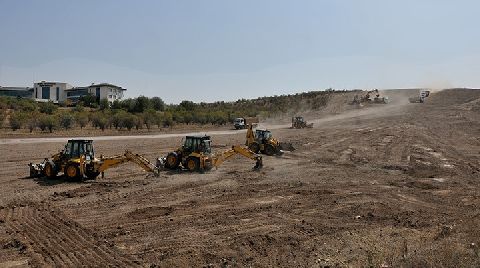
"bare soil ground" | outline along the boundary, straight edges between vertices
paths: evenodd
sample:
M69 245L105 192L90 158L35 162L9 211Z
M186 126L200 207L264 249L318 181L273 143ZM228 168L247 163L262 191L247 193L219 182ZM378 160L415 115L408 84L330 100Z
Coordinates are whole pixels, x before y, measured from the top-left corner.
M315 123L313 129L293 130L281 127L271 128L280 141L291 141L297 149L278 157L264 156L264 169L252 171L254 163L241 157L227 162L217 170L202 174L183 172L163 172L160 177L149 176L136 166L128 164L106 171L106 178L83 182L26 178L28 162L37 162L61 149L64 142L2 144L0 159L0 267L104 266L175 267L363 267L476 267L480 266L480 122L480 90L444 90L433 94L425 104L408 104L402 91L387 92L393 103L354 109L341 100L330 100L336 105L323 112L310 112L307 119ZM108 155L117 154L128 148L153 160L177 146L181 140L177 137L145 139L141 138L95 142L97 153ZM213 136L216 151L244 141L244 131L237 134Z

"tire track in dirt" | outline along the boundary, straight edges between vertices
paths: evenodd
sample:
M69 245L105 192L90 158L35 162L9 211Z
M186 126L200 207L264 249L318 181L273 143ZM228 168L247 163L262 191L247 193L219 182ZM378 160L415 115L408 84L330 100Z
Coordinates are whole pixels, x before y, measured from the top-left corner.
M3 220L10 234L27 246L26 252L32 260L32 263L38 266L55 266L78 267L82 266L99 267L132 267L139 266L138 261L114 248L112 244L99 241L92 232L84 228L77 223L68 219L59 211L47 206L26 205L24 206L15 206L0 210L0 216Z

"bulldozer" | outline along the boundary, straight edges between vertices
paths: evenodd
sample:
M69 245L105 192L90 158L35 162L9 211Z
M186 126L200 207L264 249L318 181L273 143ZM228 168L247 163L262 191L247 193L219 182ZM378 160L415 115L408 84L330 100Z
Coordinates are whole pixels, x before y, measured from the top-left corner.
M186 136L183 145L176 150L167 154L167 156L158 160L157 166L162 166L167 169L174 170L179 168L183 168L193 172L198 171L202 172L210 170L214 167L216 168L229 158L237 154L244 156L255 161L256 163L254 169L260 169L263 165L262 160L262 156L253 152L247 148L237 145L231 147L231 149L216 154L212 153L210 136L204 135L206 136Z
M270 130L257 129L253 132L253 126L249 125L247 130L246 137L246 145L252 152L257 153L262 153L270 156L275 155L280 155L284 153L284 150L293 151L294 149L291 143L280 143L277 139L273 137L273 136Z
M55 154L49 158L45 158L43 162L37 164L29 163L30 173L30 177L35 177L44 176L50 179L57 177L59 173L63 173L66 178L70 180L96 179L100 174L104 175L104 171L108 169L119 165L126 162L134 162L146 171L158 175L159 171L158 167L154 165L143 156L133 153L127 150L124 154L111 157L105 157L102 155L96 159L92 140L76 139L68 140L63 150Z
M365 95L363 96L355 95L353 100L351 103L352 105L356 105L359 107L363 107L363 103L368 103L385 104L389 103L389 98L386 96L380 96L380 93L378 89L374 89L374 90L367 91Z
M292 124L291 128L294 129L311 128L313 128L313 123L308 124L302 116L295 116L297 117L292 117Z

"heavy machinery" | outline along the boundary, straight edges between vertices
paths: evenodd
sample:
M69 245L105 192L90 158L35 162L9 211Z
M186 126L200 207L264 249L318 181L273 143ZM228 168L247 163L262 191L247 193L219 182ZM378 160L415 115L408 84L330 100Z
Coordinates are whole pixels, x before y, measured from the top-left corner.
M62 151L53 155L50 159L46 158L42 163L37 164L29 163L31 177L45 176L48 178L55 178L59 173L63 173L65 177L71 180L94 179L100 174L103 176L105 170L119 165L126 162L134 162L146 171L158 175L159 168L151 163L147 159L140 155L127 151L122 155L107 157L101 156L96 159L92 140L74 139L70 139L67 143Z
M361 107L363 103L372 103L383 104L387 104L389 101L388 97L384 96L381 97L378 89L374 89L374 90L367 91L365 95L363 96L355 95L353 100L351 104L360 106Z
M246 129L248 125L255 125L259 123L259 121L258 117L243 117L241 118L236 118L234 121L234 125L235 129Z
M244 156L257 162L256 163L254 168L258 169L263 166L262 157L248 149L237 145L226 151L215 154L213 154L211 150L211 141L210 136L186 136L184 143L181 147L174 151L167 154L167 156L159 160L161 162L156 164L158 167L162 165L167 169L185 168L190 171L207 171L222 164L227 159L237 154Z
M283 154L283 150L291 151L295 150L294 149L291 143L280 143L277 139L273 137L272 133L268 130L257 129L253 132L253 126L249 125L247 130L246 139L246 145L249 149L255 153L262 153L270 156Z
M296 117L292 117L292 124L291 128L297 129L306 128L313 128L313 123L308 124L302 116L294 116Z
M409 100L410 103L424 103L426 98L429 97L430 93L430 91L428 90L421 90L418 96L416 97L410 97Z

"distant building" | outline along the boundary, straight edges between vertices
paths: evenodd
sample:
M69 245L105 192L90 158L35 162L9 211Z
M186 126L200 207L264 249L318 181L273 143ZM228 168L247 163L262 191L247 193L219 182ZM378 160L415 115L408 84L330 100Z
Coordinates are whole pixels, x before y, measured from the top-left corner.
M59 82L49 82L43 81L41 82L34 83L34 89L33 98L37 101L51 101L55 103L63 102L66 100L66 96L65 91L69 89L73 88L73 86L67 83Z
M106 99L110 102L122 99L126 90L126 89L109 83L91 84L90 86L82 87L74 87L68 83L60 82L41 81L34 83L33 88L25 87L0 87L0 96L9 96L34 99L35 101L42 102L51 101L55 103L61 103L69 100L75 103L83 96L90 94L96 97L98 102L102 99Z
M110 102L114 102L113 101L122 99L124 95L124 91L127 91L124 88L107 83L101 83L99 84L93 84L88 87L90 91L89 93L91 94L95 93L94 96L96 96L98 100L102 99L106 99Z
M66 98L74 102L78 101L79 98L88 94L92 95L96 97L98 101L102 99L106 99L111 102L122 99L124 94L125 89L121 87L106 83L102 83L100 84L93 84L89 86L85 87L75 87L65 90L66 94Z
M24 98L33 98L33 88L25 87L1 87L0 85L0 96L6 96Z

